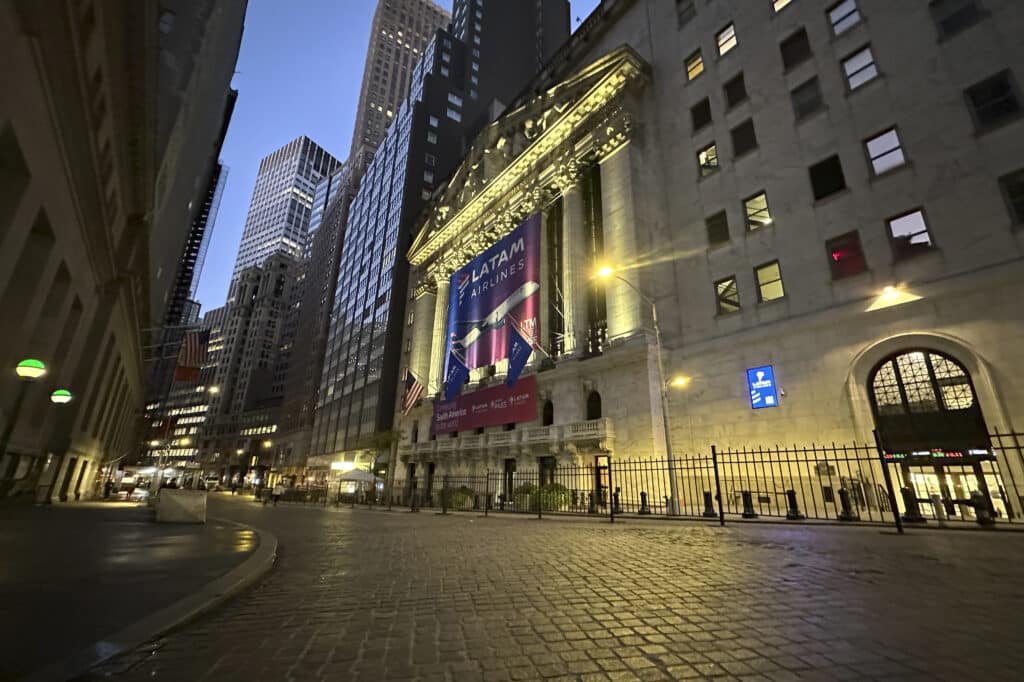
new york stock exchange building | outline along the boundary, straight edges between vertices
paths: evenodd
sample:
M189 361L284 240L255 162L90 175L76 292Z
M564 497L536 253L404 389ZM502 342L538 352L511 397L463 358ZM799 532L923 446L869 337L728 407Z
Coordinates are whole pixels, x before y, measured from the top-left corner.
M401 406L392 496L409 501L459 508L859 520L1021 521L1024 390L1018 376L1024 364L1024 169L1024 125L1016 89L998 83L1024 76L1021 42L1002 35L1015 20L993 16L962 40L1005 45L958 62L924 3L864 3L855 14L833 17L818 3L685 3L606 1L580 29L536 87L481 133L446 188L435 195L408 255L412 270L402 374L424 385L422 397Z

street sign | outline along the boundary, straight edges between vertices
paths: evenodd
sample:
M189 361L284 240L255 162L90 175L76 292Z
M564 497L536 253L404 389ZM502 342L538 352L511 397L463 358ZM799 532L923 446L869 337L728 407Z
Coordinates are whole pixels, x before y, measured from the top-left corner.
M747 369L747 380L750 393L750 400L752 409L758 409L778 406L778 394L775 382L773 369L771 365Z

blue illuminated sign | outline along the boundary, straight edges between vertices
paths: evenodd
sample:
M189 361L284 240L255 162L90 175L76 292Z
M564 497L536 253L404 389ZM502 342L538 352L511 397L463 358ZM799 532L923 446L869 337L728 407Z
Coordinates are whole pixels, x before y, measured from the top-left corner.
M756 409L778 406L778 395L774 377L773 367L769 365L746 370L750 396L751 408Z

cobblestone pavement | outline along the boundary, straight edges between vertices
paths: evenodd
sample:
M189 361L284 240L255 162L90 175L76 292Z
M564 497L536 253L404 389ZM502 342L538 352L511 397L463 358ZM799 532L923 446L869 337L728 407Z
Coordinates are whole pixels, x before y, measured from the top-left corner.
M92 673L86 680L533 680L828 679L920 679L977 680L1020 679L1024 650L1019 644L1024 615L1024 592L1021 588L1024 536L1009 533L915 532L901 537L878 529L739 524L724 528L693 523L602 523L592 520L540 520L397 512L258 506L235 499L213 501L214 512L274 531L281 544L279 563L261 584L206 617Z
M240 564L257 545L252 532L235 526L211 523L205 526L153 523L151 510L134 504L114 503L74 503L41 507L15 506L0 509L0 614L0 681L12 680L77 649L91 645L160 609L181 599Z

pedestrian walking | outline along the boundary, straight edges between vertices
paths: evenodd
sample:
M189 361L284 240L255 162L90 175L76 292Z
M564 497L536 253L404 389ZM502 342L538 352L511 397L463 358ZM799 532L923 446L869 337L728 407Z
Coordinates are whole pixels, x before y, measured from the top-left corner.
M283 494L284 492L284 486L279 482L274 485L272 491L272 495L274 506L277 506L278 502Z

